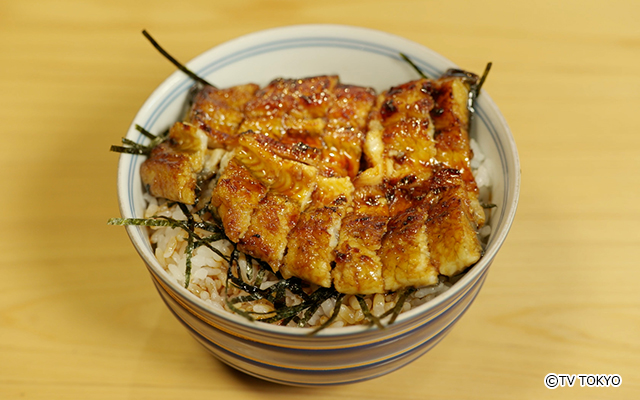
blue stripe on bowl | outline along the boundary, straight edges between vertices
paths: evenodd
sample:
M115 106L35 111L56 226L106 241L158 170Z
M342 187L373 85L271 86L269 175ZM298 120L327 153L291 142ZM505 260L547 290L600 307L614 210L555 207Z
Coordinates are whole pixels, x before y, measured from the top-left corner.
M265 350L272 350L276 352L285 352L291 355L299 354L301 358L311 360L314 354L324 353L328 355L337 354L347 354L355 351L365 354L368 348L383 346L388 343L394 342L404 337L410 337L418 334L429 325L443 329L454 325L462 316L474 301L481 289L487 274L486 270L469 290L474 291L470 296L465 296L449 306L437 319L422 321L420 325L392 338L381 336L382 340L366 345L354 345L344 349L299 349L291 347L287 348L276 346L265 345L261 343L235 337L234 338L256 348L256 351ZM326 372L330 370L325 368L291 368L280 365L261 362L253 358L247 357L207 338L206 333L202 332L194 323L190 323L183 318L180 313L176 312L173 306L179 306L156 282L156 286L161 296L167 305L181 322L196 336L202 341L209 344L216 349L243 362L266 368L271 368L277 370L287 370ZM345 371L371 367L390 360L405 356L430 341L440 333L435 332L428 336L421 338L419 342L399 353L393 353L384 358L377 360L373 360L364 365L346 366L330 369L331 371ZM463 307L457 316L443 327L439 327L437 320L448 317L451 313L456 313L459 307ZM200 322L190 313L186 314Z
M384 370L366 375L359 375L348 380L317 382L318 381L309 382L305 382L298 380L288 379L290 380L278 379L271 376L260 374L242 367L230 364L228 361L219 359L223 362L249 375L265 380L280 384L307 387L313 387L330 386L359 383L383 376L400 369L419 358L432 348L442 341L451 330L447 329L431 343L420 351L420 353L415 355L410 359L405 362L396 365Z
M344 38L318 37L305 37L303 38L293 38L281 40L277 40L272 42L249 47L215 61L204 67L198 69L196 73L200 75L205 76L234 63L255 56L267 53L295 48L323 47L330 48L341 48L372 53L381 55L398 60L403 60L398 54L398 49L366 41ZM423 61L413 54L410 53L406 55L417 65L421 68L426 75L435 77L440 75L443 71L426 62Z

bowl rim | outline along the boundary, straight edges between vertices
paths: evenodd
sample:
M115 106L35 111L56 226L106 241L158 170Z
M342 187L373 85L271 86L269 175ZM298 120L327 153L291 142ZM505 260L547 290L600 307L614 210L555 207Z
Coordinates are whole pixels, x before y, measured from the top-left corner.
M381 49L393 50L398 55L398 45L421 53L437 60L448 65L452 68L459 68L456 64L438 53L423 45L400 36L373 29L346 25L330 24L306 24L272 28L249 33L210 48L186 63L188 67L201 76L206 76L206 68L197 67L221 50L227 52L237 47L246 51L260 47L260 42L270 37L274 38L293 37L357 38L362 44L377 45L376 41L395 43L393 48L382 46ZM505 197L511 201L503 205L504 221L500 232L492 232L491 243L479 261L473 266L449 289L423 304L400 314L394 324L406 323L415 318L438 308L480 277L489 266L506 239L514 220L519 200L521 177L520 163L515 141L506 120L487 92L483 89L477 101L497 119L493 123L502 127L505 133L503 146L508 152L514 164L509 187L505 182ZM234 325L240 324L245 329L267 332L271 334L298 337L307 337L312 328L289 327L250 321L240 315L201 304L198 298L186 289L163 274L162 268L155 258L147 259L146 245L138 237L140 227L125 226L127 233L132 243L152 274L184 301L188 302L190 306L214 318L219 318ZM149 109L153 100L163 95L167 88L181 84L192 85L193 82L180 71L174 71L149 95L129 126L128 133L135 132L135 124ZM124 205L128 197L127 185L130 177L125 173L127 163L133 155L121 154L118 166L118 200L122 217L132 217ZM339 338L361 334L378 328L367 325L357 325L344 327L328 328L318 332L314 337L325 338ZM427 67L417 57L415 61L422 69ZM255 45L246 47L254 41ZM370 38L362 41L363 37Z

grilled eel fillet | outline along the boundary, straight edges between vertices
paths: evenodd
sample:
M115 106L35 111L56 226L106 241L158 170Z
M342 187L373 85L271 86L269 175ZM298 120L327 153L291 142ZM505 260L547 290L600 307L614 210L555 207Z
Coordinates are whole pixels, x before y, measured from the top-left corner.
M324 176L344 176L355 177L360 168L359 164L369 111L375 100L375 94L372 89L340 84L337 76L320 76L304 79L277 79L258 91L245 107L245 118L239 129L240 132L251 131L258 132L287 144L296 145L301 143L319 150L320 156L314 164Z
M195 204L197 197L198 183L210 177L214 166L207 162L216 160L211 149L231 149L236 147L238 128L244 117L244 108L249 99L253 98L259 87L253 83L224 89L220 89L210 86L202 87L194 94L192 104L183 122L178 122L171 127L167 140L154 148L150 156L141 166L141 180L151 194L187 204Z
M381 293L385 291L381 273L382 264L378 252L381 246L381 240L386 231L389 214L388 202L379 174L372 173L376 170L372 168L364 171L354 181L355 188L353 206L344 218L339 233L339 242L336 250L335 267L332 272L333 283L337 291L344 293L353 293L362 294Z
M189 123L177 122L170 129L168 138L153 149L148 159L143 162L140 172L142 182L149 192L158 197L162 197L189 204L194 204L196 197L196 190L199 174L204 169L208 140L206 134L200 129Z
M324 287L334 286L339 292L358 294L381 293L437 283L439 274L453 276L479 260L482 249L476 235L477 228L484 224L484 213L477 200L477 189L469 164L472 157L468 137L469 112L466 105L473 76L451 72L437 80L421 79L396 86L377 96L371 89L341 84L336 76L322 76L296 80L278 79L261 89L254 85L243 85L223 90L207 87L197 93L184 123L174 126L170 132L188 132L198 146L179 146L177 137L162 144L143 165L143 181L154 195L193 204L199 164L206 164L207 147L229 149L226 166L220 170L210 201L220 216L227 236L243 251L266 262L285 278L294 276ZM169 184L148 184L150 176L155 183L162 178L175 180Z
M286 254L280 271L284 278L296 276L306 281L330 288L332 281L331 277L332 263L335 259L334 250L338 244L339 232L345 215L352 202L354 187L349 177L328 177L318 176L317 187L313 194L310 205L301 215L296 225L289 233Z
M296 225L300 215L308 206L316 188L318 171L316 167L282 157L275 152L272 145L278 141L266 139L263 135L250 132L240 135L239 146L235 151L234 161L238 162L267 189L266 195L255 205L247 231L240 238L238 242L238 248L242 251L269 263L274 271L279 270L287 243L288 234ZM216 187L212 200L221 197Z
M192 104L186 116L186 122L196 126L203 130L208 135L208 148L217 148L234 149L237 144L236 139L240 125L244 120L244 110L247 102L254 98L259 86L255 84L246 84L224 89L220 89L210 86L204 86L193 94Z
M370 280L374 277L382 282L377 285L367 285L375 293L382 286L384 291L393 291L406 287L416 287L434 284L438 281L438 274L453 276L480 259L482 248L475 232L484 222L484 214L477 198L477 191L469 163L472 156L468 142L468 110L466 106L469 89L468 78L446 75L436 81L421 79L394 87L380 95L370 117L369 128L364 148L369 169L364 172L378 177L379 187L383 185L388 203L388 216L385 226L379 212L369 215L377 218L382 234L376 253L378 259L368 256L367 263L357 262L355 266L343 267L337 260L334 284L338 290L347 293L363 293L362 284L356 279L346 282L338 281L344 274L340 270L359 270L359 274ZM377 238L375 243L364 244L346 249L351 253L360 255L378 246ZM353 235L345 230L344 236ZM356 186L356 198L360 188Z

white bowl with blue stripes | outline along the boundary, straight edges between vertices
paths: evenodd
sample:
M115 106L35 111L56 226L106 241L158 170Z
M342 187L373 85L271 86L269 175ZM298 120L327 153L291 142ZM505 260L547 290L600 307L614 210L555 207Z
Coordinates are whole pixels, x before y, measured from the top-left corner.
M239 370L263 379L284 384L316 386L350 383L374 378L402 367L421 356L442 340L476 298L488 273L490 264L505 240L515 215L520 187L520 168L516 147L507 123L487 93L483 91L476 103L476 111L471 134L480 145L492 176L492 202L496 204L491 219L492 232L485 253L479 262L446 292L425 304L400 315L394 323L384 329L365 326L329 328L309 337L308 330L251 322L240 316L211 308L169 277L157 261L145 231L132 225L126 228L132 242L144 261L163 300L196 340L220 360ZM232 40L207 51L187 64L190 69L220 88L251 82L263 85L278 77L295 78L331 74L339 74L341 82L372 87L379 92L418 77L415 71L399 56L400 51L409 56L428 76L437 77L450 67L458 67L442 56L423 46L400 37L369 29L335 25L303 25L266 30ZM137 124L154 133L161 133L181 117L188 92L194 82L178 70L162 83L145 102L129 128L127 138L143 144L147 140L134 128ZM121 213L124 218L141 218L145 207L139 173L142 157L122 154L119 162L118 191Z

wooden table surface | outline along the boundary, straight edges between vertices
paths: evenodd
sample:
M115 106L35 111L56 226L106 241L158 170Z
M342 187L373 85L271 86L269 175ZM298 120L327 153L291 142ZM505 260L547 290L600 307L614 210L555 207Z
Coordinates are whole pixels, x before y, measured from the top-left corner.
M12 1L0 1L0 119L3 141L0 147L1 207L0 228L0 399L499 399L640 399L640 154L640 2L635 0L532 2L493 0L483 2L378 0L270 1ZM120 216L115 191L117 155L107 149L121 139L145 98L175 69L144 40L140 30L147 29L178 58L185 61L224 41L265 28L304 23L338 23L374 28L400 35L430 47L468 70L481 71L488 60L495 65L485 87L507 118L520 151L523 186L516 220L476 302L443 342L420 359L398 371L365 383L315 389L286 387L260 381L226 367L196 343L162 303L123 228L106 226L107 218ZM550 391L542 382L547 374L618 374L623 382L616 388L562 387Z

